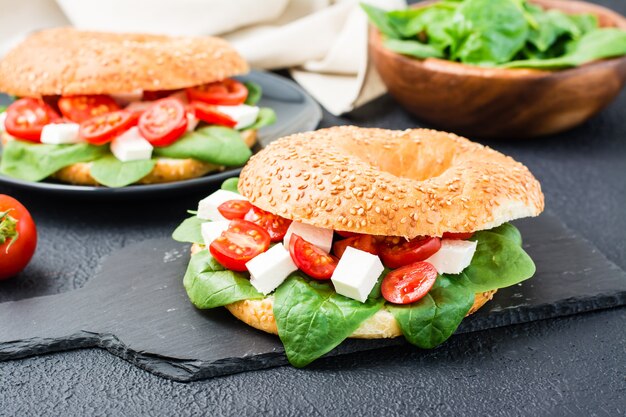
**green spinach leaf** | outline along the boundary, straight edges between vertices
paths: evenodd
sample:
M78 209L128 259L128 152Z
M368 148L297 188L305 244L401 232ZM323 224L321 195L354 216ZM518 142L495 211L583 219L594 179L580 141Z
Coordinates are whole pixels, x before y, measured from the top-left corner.
M381 33L391 38L400 39L402 36L391 23L385 10L371 5L366 3L361 3L361 7L366 13L371 23L375 25L379 29Z
M626 55L626 31L609 28L597 29L587 33L577 40L570 42L567 47L567 52L562 56L549 59L535 59L519 60L506 63L500 66L507 68L525 68L548 69L554 69L578 66L591 61L619 56Z
M251 105L255 105L260 99L262 95L262 89L260 85L256 83L247 80L244 84L248 91L248 95L246 99L245 104Z
M474 303L474 292L450 277L444 275L439 277L427 295L417 302L407 305L388 305L387 309L392 313L406 338L409 342L421 348L427 349L432 348L442 343L450 337L455 331Z
M412 56L418 58L440 58L444 57L444 52L434 46L422 43L415 40L407 40L387 39L383 41L385 47L400 54Z
M172 235L172 238L177 241L182 242L205 244L201 232L201 224L208 220L201 219L194 215L184 220L174 231Z
M166 147L155 147L154 152L155 156L182 159L191 158L218 165L233 166L240 166L246 163L252 153L243 140L240 133L230 128L214 126L208 126L186 134L180 139L171 145Z
M90 173L93 178L100 183L108 187L123 187L138 181L150 173L156 164L156 160L152 159L123 162L119 160L112 154L108 154L94 161L90 169Z
M239 178L237 177L232 177L234 178L229 178L224 181L221 186L221 189L234 192L239 194L238 188Z
M246 274L236 272L224 269L211 255L207 249L193 255L183 280L184 287L191 301L197 308L208 309L222 306L246 299L261 299L265 297L253 287Z
M106 154L108 150L106 146L99 147L84 143L65 145L36 144L18 140L11 140L4 146L0 163L0 173L13 177L29 181L39 181L45 179L59 170L70 165L81 162L89 162L99 158Z
M259 109L259 113L255 122L255 123L245 128L244 130L256 130L261 128L275 123L277 118L275 113L273 109L264 107Z
M289 361L293 366L302 367L332 350L357 329L362 322L376 313L382 307L384 300L378 300L368 299L364 304L337 294L330 284L309 281L295 273L276 289L273 308L280 338L283 343Z

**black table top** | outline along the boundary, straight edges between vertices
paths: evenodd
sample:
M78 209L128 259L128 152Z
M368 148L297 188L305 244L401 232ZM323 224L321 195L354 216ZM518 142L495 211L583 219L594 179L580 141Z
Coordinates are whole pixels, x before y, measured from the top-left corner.
M626 308L616 309L456 336L443 346L431 351L400 347L320 360L304 370L284 367L189 383L176 383L149 374L100 349L80 350L0 363L0 415L248 415L252 414L275 415L529 415L613 416L626 414ZM555 137L518 142L483 142L524 162L542 182L548 208L559 215L567 225L592 242L611 260L626 270L626 91L603 113L581 127ZM0 302L67 291L82 285L99 265L101 258L115 249L146 238L166 237L202 195L194 194L173 199L110 203L73 200L64 201L0 187L0 192L18 197L31 211L39 228L40 240L37 254L21 279L0 284ZM403 129L420 125L389 98L384 96L346 117L338 118L326 113L321 127L345 124ZM620 0L601 2L626 15L626 3Z

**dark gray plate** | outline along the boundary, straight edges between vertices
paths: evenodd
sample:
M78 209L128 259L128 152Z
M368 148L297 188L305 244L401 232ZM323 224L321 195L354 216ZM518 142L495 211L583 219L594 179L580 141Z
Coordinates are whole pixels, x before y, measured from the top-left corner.
M320 107L305 91L292 81L280 76L271 73L254 71L248 74L237 78L256 82L263 88L263 96L258 105L273 108L277 115L277 122L273 125L260 129L258 145L254 147L256 151L266 146L272 141L280 137L291 134L315 129L323 116ZM238 175L241 169L235 168L220 172L211 174L198 178L170 183L146 185L135 185L119 188L114 188L70 185L49 180L38 182L31 182L0 175L0 184L23 189L44 192L51 192L58 195L93 198L98 197L144 197L148 195L155 196L162 194L171 196L172 192L181 192L217 186L225 179ZM9 102L8 96L0 94L0 104L5 104Z

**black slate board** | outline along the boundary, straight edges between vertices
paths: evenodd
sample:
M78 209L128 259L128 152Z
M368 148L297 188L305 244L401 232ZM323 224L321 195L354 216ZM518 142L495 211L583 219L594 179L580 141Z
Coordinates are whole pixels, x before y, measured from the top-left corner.
M42 353L93 346L104 348L138 366L155 374L178 381L187 381L287 364L279 338L255 330L237 321L224 309L197 311L188 301L182 285L182 277L188 261L188 246L165 239L155 239L136 244L115 252L106 259L101 271L81 289L65 293L0 304L0 360L8 360ZM537 275L530 281L499 291L493 300L477 313L464 321L457 332L462 333L613 307L626 304L626 273L609 261L587 242L564 227L554 215L545 214L537 218L516 222L525 240L524 246L537 264ZM391 340L347 340L329 355L337 355L406 343L399 338Z

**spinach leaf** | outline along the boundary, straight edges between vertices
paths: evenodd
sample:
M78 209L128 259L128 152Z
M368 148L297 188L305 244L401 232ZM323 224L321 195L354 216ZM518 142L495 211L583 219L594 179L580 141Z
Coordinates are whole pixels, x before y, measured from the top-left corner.
M234 178L229 178L224 181L221 186L221 189L234 192L239 194L238 187L239 178L237 177L232 177Z
M387 39L382 42L389 49L400 54L412 56L418 58L440 58L444 57L444 53L436 47L413 40L407 40Z
M191 301L197 308L206 309L222 306L245 299L262 299L263 295L254 288L245 274L227 270L220 265L210 254L208 250L204 250L192 256L183 280L184 287Z
M578 25L564 13L557 10L550 10L546 11L533 9L531 12L538 25L537 28L531 29L528 35L528 42L536 48L540 52L547 52L561 36L567 36L572 39L580 37L582 32Z
M439 2L428 7L391 11L386 14L388 21L403 38L412 38L419 35L423 32L428 33L429 43L432 43L433 32L436 32L450 24L446 21L452 18L456 9L460 3L454 2Z
M112 154L108 154L94 161L91 167L90 172L91 176L100 183L108 187L122 187L136 182L150 173L156 164L156 160L151 159L123 162L119 160Z
M390 21L385 10L371 5L366 3L360 3L361 7L366 13L371 23L375 25L379 29L381 33L391 38L398 39L402 38L402 34L398 32L394 26Z
M513 61L500 66L507 68L525 68L548 69L554 69L578 66L587 62L624 55L626 55L626 31L610 28L596 29L583 35L580 39L570 42L567 47L567 52L563 56L547 59L530 59Z
M29 181L39 181L45 179L59 170L70 165L81 162L90 162L106 154L108 150L106 146L99 147L84 143L65 145L59 145L39 144L16 140L11 140L4 146L0 166L0 173L13 177Z
M278 329L279 336L284 346L288 360L294 367L302 367L332 350L357 329L362 322L376 313L382 307L384 300L376 300L368 299L364 304L337 294L330 284L309 281L295 273L276 289L273 309Z
M260 99L262 95L262 89L260 85L256 83L247 80L244 84L248 91L248 95L246 99L245 104L251 105L255 105Z
M497 227L486 231L497 234L502 236L510 240L520 247L522 246L522 237L520 231L516 227L509 223L505 223Z
M521 239L515 236L511 225L498 228L493 231L479 231L470 239L478 242L476 251L470 265L460 274L453 277L475 293L511 286L531 277L535 272L535 266L532 260L520 245Z
M409 342L421 348L427 349L432 348L442 343L452 335L468 312L473 304L474 300L474 292L450 277L443 275L438 277L435 283L427 295L417 302L407 305L388 305L387 309L392 313L406 338Z
M5 112L8 107L9 106L4 105L0 105L0 113L1 113Z
M486 65L498 64L510 61L525 44L528 31L528 24L522 10L511 0L465 0L459 7L454 16L454 25L449 29L459 38L458 46L452 53L452 59L466 63Z
M264 107L259 109L259 113L255 122L251 125L245 128L244 130L254 130L259 129L265 126L273 124L276 122L276 115L273 109Z
M184 220L174 231L172 235L173 239L180 242L197 243L204 244L201 232L201 224L208 220L201 219L196 216L192 216Z
M230 128L215 126L208 126L186 134L180 139L171 145L166 147L155 147L154 152L155 156L183 159L191 158L218 165L233 166L240 166L246 163L252 153L243 140L239 132Z

